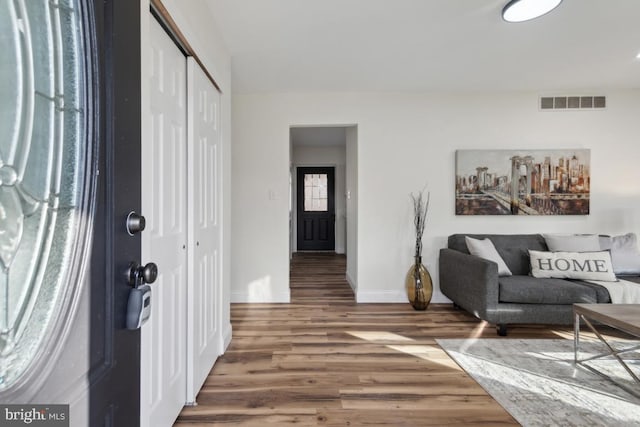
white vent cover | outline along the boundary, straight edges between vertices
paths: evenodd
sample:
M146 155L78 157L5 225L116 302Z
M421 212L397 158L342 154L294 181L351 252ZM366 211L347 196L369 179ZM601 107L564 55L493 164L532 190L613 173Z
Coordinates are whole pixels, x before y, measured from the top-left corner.
M594 96L588 95L586 96L548 96L540 97L540 103L539 105L541 110L585 110L602 109L606 108L606 96Z

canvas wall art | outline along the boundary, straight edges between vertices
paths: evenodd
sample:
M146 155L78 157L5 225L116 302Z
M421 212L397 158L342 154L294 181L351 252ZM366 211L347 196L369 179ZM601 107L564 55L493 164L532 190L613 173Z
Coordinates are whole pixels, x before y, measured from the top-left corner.
M551 150L456 150L456 202L455 209L456 215L588 215L590 198L590 149L555 149Z

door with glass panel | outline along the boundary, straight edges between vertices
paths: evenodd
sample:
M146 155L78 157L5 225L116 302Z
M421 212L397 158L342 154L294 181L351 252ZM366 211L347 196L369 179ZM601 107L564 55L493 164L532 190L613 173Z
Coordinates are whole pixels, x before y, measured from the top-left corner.
M71 426L137 425L139 409L139 331L125 329L125 318L130 287L128 280L130 261L140 261L140 237L126 232L127 213L140 209L140 2L124 0L5 0L0 2L0 122L0 306L0 403L5 404L69 404Z
M335 250L335 207L334 196L335 192L334 177L334 167L297 167L297 250Z

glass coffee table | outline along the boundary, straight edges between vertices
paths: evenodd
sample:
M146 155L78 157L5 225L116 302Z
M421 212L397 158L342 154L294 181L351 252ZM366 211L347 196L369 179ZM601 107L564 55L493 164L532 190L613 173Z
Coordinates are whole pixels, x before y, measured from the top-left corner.
M597 329L593 323L603 324L635 337L640 341L640 304L573 304L574 316L574 360L576 365L580 365L610 380L636 396L640 397L640 380L637 375L622 356L622 354L639 350L640 345L631 345L622 349L614 347ZM612 357L618 361L635 382L636 386L632 388L618 381L607 374L586 363L587 362L607 357ZM581 321L585 323L604 345L607 350L603 353L587 357L583 359L579 359Z

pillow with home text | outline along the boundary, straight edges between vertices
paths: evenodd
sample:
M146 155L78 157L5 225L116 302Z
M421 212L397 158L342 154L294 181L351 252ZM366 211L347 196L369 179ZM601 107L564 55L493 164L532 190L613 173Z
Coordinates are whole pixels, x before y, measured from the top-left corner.
M611 256L609 251L590 252L548 252L529 250L531 270L531 276L538 278L562 278L603 281L617 281L612 265Z

